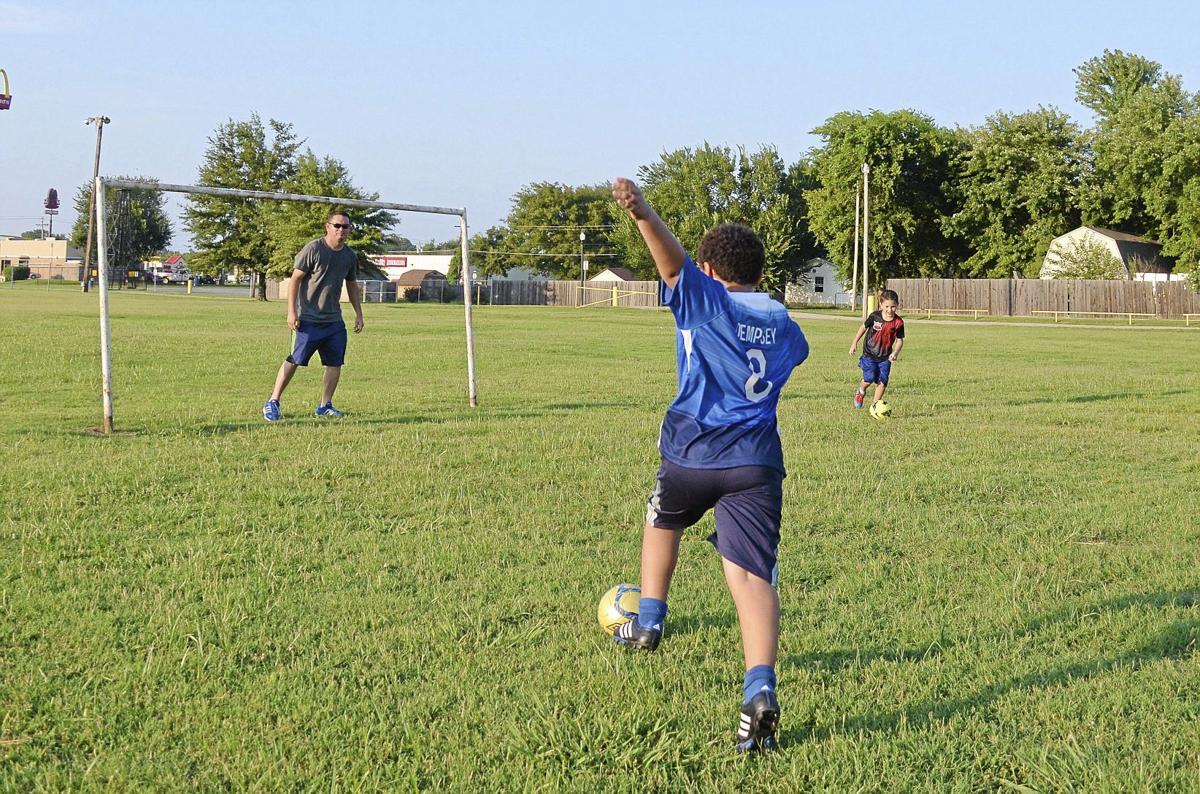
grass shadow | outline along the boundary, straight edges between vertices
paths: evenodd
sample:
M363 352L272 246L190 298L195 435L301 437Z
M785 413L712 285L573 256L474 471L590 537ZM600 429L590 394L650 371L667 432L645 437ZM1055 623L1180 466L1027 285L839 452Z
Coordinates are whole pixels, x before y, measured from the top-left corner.
M1030 688L1063 687L1117 670L1137 669L1162 660L1182 661L1192 658L1200 645L1200 613L1193 618L1175 621L1134 649L1097 660L1070 664L1017 676L985 686L972 696L945 700L922 700L885 712L863 714L836 721L836 726L811 723L783 732L781 740L787 742L828 739L832 736L894 731L903 726L906 730L945 722L959 714L983 709L1010 692ZM1090 607L1065 608L1034 619L1009 631L994 632L990 637L972 637L973 642L1015 641L1058 623L1085 618L1091 619L1120 610L1146 606L1160 609L1176 607L1195 609L1200 605L1200 588L1177 591L1130 595L1112 599ZM858 664L878 661L899 663L921 661L931 654L926 651L858 651L788 657L787 664L822 664L835 670ZM931 644L930 650L939 653L956 642Z
M1144 399L1165 397L1187 393L1184 389L1176 389L1152 394L1129 392L1124 392L1101 394L1078 395L1070 397L1042 398L1008 401L1002 404L1010 406L1020 406L1040 404L1073 403L1089 403L1125 399Z

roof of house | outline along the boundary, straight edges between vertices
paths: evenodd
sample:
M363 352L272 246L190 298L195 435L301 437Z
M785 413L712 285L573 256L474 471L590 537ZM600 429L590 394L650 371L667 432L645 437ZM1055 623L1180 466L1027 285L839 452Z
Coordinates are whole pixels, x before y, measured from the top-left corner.
M446 276L439 271L426 269L414 269L401 274L398 278L392 281L399 286L418 286L424 282L429 277L445 280Z
M1120 242L1124 241L1127 242L1144 243L1161 247L1160 244L1139 236L1095 226L1087 225L1082 228L1086 228L1101 235Z
M163 264L168 265L174 265L179 264L183 262L183 255L175 254L170 256L163 260Z
M1081 227L1115 242L1122 261L1127 267L1132 264L1138 272L1155 273L1172 273L1175 263L1171 258L1163 255L1161 244L1136 235L1095 226L1086 225Z
M628 268L617 266L605 268L601 273L607 272L612 274L625 281L635 281L639 280L636 274Z

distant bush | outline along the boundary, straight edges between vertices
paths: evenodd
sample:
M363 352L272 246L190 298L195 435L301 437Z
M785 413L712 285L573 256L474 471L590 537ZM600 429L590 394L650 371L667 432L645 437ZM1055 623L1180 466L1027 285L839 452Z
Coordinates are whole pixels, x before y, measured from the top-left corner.
M6 281L14 281L27 280L30 275L30 270L29 266L9 266L4 269L3 274Z
M1103 279L1110 280L1127 278L1128 274L1122 262L1102 242L1088 239L1076 240L1071 248L1055 248L1050 253L1055 269L1052 275L1057 279Z

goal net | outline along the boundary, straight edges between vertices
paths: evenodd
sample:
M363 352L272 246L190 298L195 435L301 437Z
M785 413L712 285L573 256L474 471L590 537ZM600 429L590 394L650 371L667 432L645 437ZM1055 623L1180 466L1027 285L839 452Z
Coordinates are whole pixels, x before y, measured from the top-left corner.
M95 183L100 316L103 422L101 429L104 434L113 433L113 400L109 312L108 307L108 248L105 199L106 187L120 190L147 190L171 193L208 195L236 199L256 199L336 205L340 208L366 208L457 216L460 220L461 270L464 288L468 400L471 407L477 407L468 238L466 209L310 195L163 183L139 180L108 179L97 177Z

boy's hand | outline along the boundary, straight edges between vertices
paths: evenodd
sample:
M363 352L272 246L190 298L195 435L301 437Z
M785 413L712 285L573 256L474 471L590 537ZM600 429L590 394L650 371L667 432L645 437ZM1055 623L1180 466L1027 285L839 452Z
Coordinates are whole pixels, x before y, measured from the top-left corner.
M856 354L857 350L857 345L853 346L849 349L849 354L850 356L854 356Z
M898 357L898 353L891 353L888 358L889 362L893 362L897 361Z
M650 209L639 187L631 180L622 177L615 180L612 185L612 194L619 206L628 211L633 220L642 220L648 218L650 214Z

